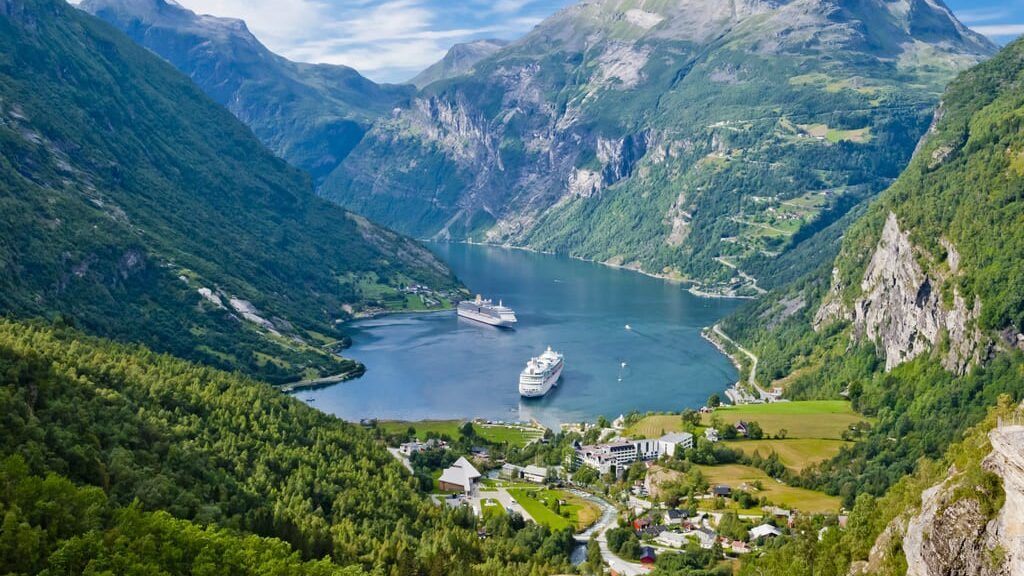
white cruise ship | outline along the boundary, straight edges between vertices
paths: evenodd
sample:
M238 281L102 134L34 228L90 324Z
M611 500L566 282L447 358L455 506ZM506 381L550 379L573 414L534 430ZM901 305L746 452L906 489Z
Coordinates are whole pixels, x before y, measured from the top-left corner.
M498 327L513 327L517 322L517 317L512 309L504 306L500 301L496 307L490 299L484 299L478 294L473 301L463 301L458 304L457 311L458 316Z
M548 393L551 388L556 386L561 375L564 365L563 355L552 350L550 345L542 355L530 359L520 375L519 382L519 392L522 397L541 397Z

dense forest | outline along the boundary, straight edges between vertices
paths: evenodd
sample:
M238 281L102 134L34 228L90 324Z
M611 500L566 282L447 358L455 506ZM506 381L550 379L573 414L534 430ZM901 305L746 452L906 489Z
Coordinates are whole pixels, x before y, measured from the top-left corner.
M68 317L87 331L127 341L142 341L158 350L225 368L240 369L273 381L352 370L353 365L321 349L325 345L344 345L345 336L336 323L365 308L405 304L402 287L421 282L444 294L459 287L449 270L421 246L315 197L310 179L263 148L246 126L207 97L184 75L103 22L59 0L4 0L0 5L0 312L25 316ZM382 301L397 293L396 304Z
M0 553L17 556L18 573L32 574L44 569L63 573L63 567L149 564L173 574L195 573L218 550L236 550L238 566L248 573L273 573L276 565L295 573L334 573L340 565L375 574L546 574L564 570L573 542L569 532L555 532L502 515L481 526L469 511L436 506L418 491L417 482L366 431L319 412L256 381L152 352L140 346L126 346L88 337L71 328L4 321L0 323L0 403L5 416L0 429L5 525L16 526ZM170 542L160 535L180 531ZM282 542L261 541L257 536L277 539Z

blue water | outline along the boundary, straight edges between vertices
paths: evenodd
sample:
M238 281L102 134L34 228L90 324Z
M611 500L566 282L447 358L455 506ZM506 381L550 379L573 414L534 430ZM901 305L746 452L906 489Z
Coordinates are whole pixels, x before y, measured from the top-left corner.
M699 336L701 328L712 324L736 308L737 301L696 298L678 284L604 266L556 256L491 247L456 244L430 245L469 288L515 308L520 322L515 330L504 330L461 319L453 312L391 316L356 322L348 327L355 344L345 353L368 366L363 378L298 395L319 409L349 420L365 418L417 420L479 417L509 421L535 418L547 425L614 416L633 410L674 411L702 405L710 393L721 391L738 377L730 361ZM566 366L559 386L542 399L524 400L517 393L517 376L526 361L549 345L565 354Z

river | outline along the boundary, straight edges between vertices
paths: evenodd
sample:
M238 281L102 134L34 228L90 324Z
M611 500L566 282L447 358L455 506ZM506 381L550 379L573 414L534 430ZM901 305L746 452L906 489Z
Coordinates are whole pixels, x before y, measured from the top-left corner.
M701 328L715 323L740 305L736 301L695 297L678 284L629 271L563 257L494 247L454 244L430 245L468 287L515 309L520 322L515 330L504 330L457 318L454 312L395 315L354 322L348 328L355 344L345 353L368 366L362 378L321 389L298 393L298 397L325 411L353 421L365 418L416 420L478 417L509 421L536 419L548 426L606 416L610 419L632 410L674 411L702 405L711 392L719 392L737 379L736 371L727 358L699 336ZM543 399L521 400L517 391L518 375L527 359L542 352L548 344L565 355L566 366L560 385Z

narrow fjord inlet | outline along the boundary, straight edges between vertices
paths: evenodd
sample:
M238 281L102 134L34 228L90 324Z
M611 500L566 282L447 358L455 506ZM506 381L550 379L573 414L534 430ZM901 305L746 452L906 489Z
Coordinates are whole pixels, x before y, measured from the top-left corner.
M390 316L353 323L353 347L344 353L370 367L361 379L298 395L321 410L352 420L371 418L408 420L477 417L512 420L536 418L549 426L636 410L678 410L701 405L711 392L717 392L736 381L736 372L729 360L701 337L699 332L738 307L737 300L695 298L681 285L632 272L561 257L507 249L459 244L430 245L466 285L515 309L519 322L512 331L457 318L454 312ZM565 355L566 368L559 386L540 399L521 399L516 383L526 360L542 353L549 345Z

